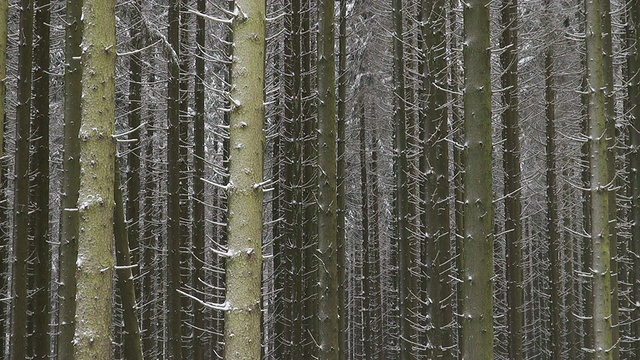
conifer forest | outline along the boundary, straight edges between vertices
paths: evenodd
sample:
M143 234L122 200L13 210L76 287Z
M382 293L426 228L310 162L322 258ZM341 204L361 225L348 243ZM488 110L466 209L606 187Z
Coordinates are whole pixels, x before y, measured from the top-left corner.
M0 335L0 359L123 360L405 360L640 359L640 0L0 0Z

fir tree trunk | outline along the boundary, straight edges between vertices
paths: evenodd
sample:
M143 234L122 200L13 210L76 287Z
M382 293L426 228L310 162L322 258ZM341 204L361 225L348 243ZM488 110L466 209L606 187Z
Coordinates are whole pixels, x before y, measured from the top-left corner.
M602 2L607 0L586 1L586 45L588 97L588 125L590 163L591 215L591 226L590 230L592 249L591 269L592 281L593 311L592 309L594 355L596 359L612 359L611 350L613 346L612 337L611 284L611 272L609 212L609 185L606 120L607 120L605 92L606 86L604 71L602 28Z
M181 257L180 248L181 240L180 211L180 180L181 176L180 171L180 92L179 83L180 75L179 58L180 54L179 29L180 0L173 0L169 1L168 17L169 25L167 39L176 56L172 56L168 59L167 114L168 129L167 142L167 165L168 177L167 190L168 194L167 205L167 215L168 219L167 230L167 276L168 280L167 299L167 317L168 357L174 360L182 360L182 347L181 330L183 325L181 321L182 300L178 291L181 285Z
M546 196L547 205L548 253L550 263L549 274L549 282L551 287L550 304L551 359L562 360L563 344L561 310L561 283L560 274L561 270L560 257L561 245L558 227L559 218L558 209L558 192L556 162L556 146L555 107L556 97L555 92L554 51L551 44L551 38L547 42L547 48L545 54L545 106L546 128ZM544 5L549 6L550 2L546 0Z
M57 343L58 349L57 355L59 359L73 359L73 338L75 330L76 292L76 280L75 276L79 229L77 204L80 181L79 152L79 144L78 137L81 116L82 76L82 68L80 63L83 26L81 19L82 7L82 0L66 0L65 57L64 92L65 96L64 113L63 174L61 200L60 231L60 270L58 296L59 296L58 337Z
M337 174L336 143L337 137L335 84L334 21L334 1L323 0L318 3L317 78L318 97L317 102L317 142L318 160L317 197L318 211L317 280L317 328L318 358L327 360L338 359L339 350L339 314L337 264L337 234L335 230L337 226Z
M78 255L76 263L77 294L76 325L74 340L74 358L80 360L111 359L112 302L112 283L114 267L113 244L114 176L115 144L113 137L115 124L115 66L116 58L115 1L97 0L85 0L82 11L84 27L82 63L83 67L82 88L82 119L79 132L80 148L80 185L78 199L79 222Z
M35 19L35 35L37 40L34 45L34 82L33 86L34 112L32 131L32 147L35 151L31 160L32 173L37 174L33 181L31 202L35 207L30 218L36 257L33 263L34 284L33 315L34 329L30 346L35 359L48 359L50 350L50 299L51 255L49 221L49 102L50 25L50 5L49 0L37 0L36 4Z
M500 58L503 71L501 79L503 103L505 107L502 114L504 150L503 155L505 211L505 223L504 227L507 251L507 302L508 312L507 317L509 352L509 358L515 360L523 359L524 315L524 297L522 264L521 189L519 110L518 85L518 4L517 0L502 0L502 23L503 29L500 46L504 49Z
M640 0L627 0L627 28L629 41L632 45L628 49L627 69L628 89L628 101L631 106L631 117L630 136L631 148L630 161L631 205L632 209L631 214L632 234L633 268L631 272L632 286L632 300L635 304L631 315L631 319L640 319L640 49ZM631 336L640 340L640 321L633 321ZM632 348L636 356L640 356L640 341L636 341Z
M264 120L265 32L265 0L237 0L236 5L237 14L232 23L234 44L231 83L230 141L228 211L228 257L226 261L226 277L227 285L225 321L225 357L230 360L241 359L261 359L261 320L262 206L263 194L262 190L264 142L263 125Z
M460 352L463 359L493 359L493 220L491 152L492 148L491 129L491 107L489 5L489 0L471 0L464 4L464 43L463 50L465 78L463 95L464 109L465 162L464 185L464 234L461 258L460 280L462 280L461 287L460 331L461 343Z
M203 179L205 175L205 91L204 83L205 77L205 68L204 51L206 44L205 18L199 15L196 20L196 46L197 50L195 62L194 95L195 108L194 127L194 143L193 214L193 262L192 285L197 293L205 293L204 283L205 275L204 269L205 257L205 196ZM193 339L193 360L203 360L205 356L204 352L206 336L205 325L205 313L203 305L196 302L194 306L193 317L194 330ZM197 11L204 14L206 10L206 0L197 0Z
M124 202L121 185L120 173L117 161L114 161L114 229L117 283L122 303L123 313L124 346L123 355L126 360L143 360L143 355L140 330L136 306L136 290L134 284L134 278L132 269L137 266L131 260L130 248L127 227L127 222L125 217Z
M14 197L14 227L12 283L11 326L11 335L10 353L12 360L22 360L27 358L27 321L28 317L27 306L27 286L29 246L28 234L29 212L29 143L31 115L32 58L33 50L33 27L34 7L33 0L21 0L20 5L20 24L18 64L18 80L16 118L15 178Z
M8 0L0 0L0 158L4 157L4 149L5 145L4 138L4 129L6 117L6 82L7 64L8 20ZM9 237L6 225L0 225L0 241L3 245L0 248L0 288L5 289L7 285L7 279L8 255L9 249L7 245ZM7 167L4 162L0 162L0 202L6 201L6 177L4 174ZM0 329L4 329L7 322L6 306L0 309ZM0 343L0 358L6 358L5 353L5 336L3 339ZM5 224L8 210L4 209L0 211L0 224Z

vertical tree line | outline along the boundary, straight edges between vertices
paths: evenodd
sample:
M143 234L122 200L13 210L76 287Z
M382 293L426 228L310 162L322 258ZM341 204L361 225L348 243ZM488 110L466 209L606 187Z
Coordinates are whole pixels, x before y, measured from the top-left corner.
M451 359L530 358L613 359L640 357L639 205L640 17L637 0L542 1L348 0L172 0L168 2L73 0L0 0L0 288L2 292L0 356L13 359L144 359Z

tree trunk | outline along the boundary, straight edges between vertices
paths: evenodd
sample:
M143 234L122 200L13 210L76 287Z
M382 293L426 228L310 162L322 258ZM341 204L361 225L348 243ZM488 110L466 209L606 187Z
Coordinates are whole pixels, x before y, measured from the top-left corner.
M546 187L548 243L548 255L550 263L549 274L549 282L551 287L550 302L551 359L562 360L563 340L562 332L563 328L561 314L561 281L560 274L561 270L560 255L562 246L558 226L559 219L558 208L558 192L556 162L556 126L555 107L556 99L554 62L554 51L551 44L553 39L547 38L547 48L545 52L545 107L546 129ZM546 14L550 14L549 8L551 0L546 0L545 5L547 9Z
M131 258L127 227L127 220L125 217L124 202L119 168L117 160L114 163L114 229L117 283L122 303L123 313L124 346L123 355L126 360L143 360L143 355L140 330L136 306L136 290L134 284L134 278L132 269L138 265L132 262Z
M522 234L521 219L522 213L521 192L520 145L518 82L518 0L502 0L502 36L500 40L500 47L504 49L500 57L503 72L501 76L502 93L503 103L505 107L502 113L504 146L503 151L505 218L504 230L505 234L507 251L507 304L508 310L507 319L509 351L509 358L516 360L523 359L524 317L524 299L522 257Z
M465 76L463 96L464 108L465 161L464 188L464 236L462 249L460 274L461 284L461 322L460 337L462 338L460 351L463 359L489 359L493 358L493 223L491 152L492 148L491 129L491 107L489 5L489 0L469 0L464 7L464 44L463 51Z
M36 4L35 19L35 33L37 40L34 46L34 79L33 84L34 114L32 130L32 146L35 152L32 156L31 163L32 173L37 174L32 184L32 198L31 202L35 207L30 219L35 248L35 254L36 258L33 262L34 285L33 316L34 327L31 346L35 359L47 359L50 354L50 314L51 310L50 299L51 256L49 220L49 104L50 22L50 5L49 0L37 0Z
M64 96L64 114L63 173L61 199L60 232L60 268L58 296L59 296L58 337L57 343L58 347L57 358L62 359L73 359L73 338L75 330L76 292L76 281L75 274L79 231L77 202L80 183L79 148L78 136L81 116L82 78L82 70L80 59L82 52L81 46L83 29L83 24L81 20L82 8L82 0L66 0L65 55Z
M0 158L4 158L4 150L5 146L4 135L4 129L6 121L6 84L7 62L8 24L8 0L0 0ZM8 263L8 257L9 249L8 245L9 238L8 231L5 220L8 218L8 209L1 209L0 214L0 229L0 243L3 244L0 248L0 288L5 289L7 285ZM0 161L0 202L6 202L6 178L5 174L7 166L4 161ZM0 329L6 329L7 317L6 305L0 309ZM4 337L0 344L0 358L6 358L5 349L6 351L5 341L6 337Z
M181 285L181 252L180 200L180 159L180 90L179 86L180 72L179 61L180 55L179 28L180 0L172 0L169 2L168 17L169 25L167 39L176 56L171 56L168 60L167 114L168 122L167 149L167 165L168 177L167 190L168 194L167 211L168 222L167 227L167 276L168 280L167 297L167 334L168 340L167 355L173 360L182 360L181 330L183 325L181 321L182 299L178 291Z
M194 149L193 208L193 262L192 285L197 293L205 293L204 283L205 277L204 267L205 261L205 195L203 178L205 177L205 88L204 84L205 76L205 68L204 51L206 44L205 18L199 15L196 19L196 48L194 90L195 113L194 122ZM205 328L205 313L203 305L198 302L194 303L193 318L194 331L193 338L193 360L201 360L205 359L205 342L207 335ZM197 11L203 14L206 12L206 0L197 0Z
M82 11L84 25L82 62L84 70L82 80L82 120L79 132L80 146L80 184L78 200L79 221L78 256L76 263L77 292L76 325L74 340L74 358L79 360L86 359L111 359L112 307L112 284L114 263L113 248L113 220L115 143L113 138L115 123L115 74L116 54L115 1L95 0L85 0Z
M33 43L33 25L34 7L33 0L21 0L20 5L20 31L19 38L17 106L16 111L15 187L14 188L14 219L15 235L13 243L12 293L11 316L11 340L10 351L12 360L21 360L27 358L27 327L28 311L27 286L29 246L28 234L29 212L29 147L31 108L32 65Z
M261 330L262 205L263 195L262 189L263 171L264 137L263 131L264 113L265 39L265 12L266 6L264 0L237 0L236 5L237 14L232 23L234 48L231 72L231 83L230 142L228 197L228 257L226 261L227 287L225 321L225 357L230 360L239 359L261 359Z
M609 234L609 184L606 121L607 120L605 92L606 86L604 71L602 28L602 2L607 0L586 1L587 30L586 35L586 47L588 92L589 100L588 110L590 154L591 187L591 225L592 261L591 265L592 283L593 309L592 315L593 319L594 353L596 359L612 359L611 349L613 345L612 339L611 286L611 275L610 268L611 264Z
M629 41L631 45L628 50L627 66L628 94L628 101L631 107L630 112L631 117L630 136L631 147L630 160L631 205L632 209L631 213L632 235L633 266L630 277L633 281L632 286L632 301L635 305L631 314L631 319L640 319L640 192L640 75L640 2L636 0L627 0L627 29ZM631 336L640 340L640 321L633 321ZM640 355L640 341L636 341L632 347L636 357Z
M342 351L339 347L337 253L337 197L336 120L334 30L334 1L323 0L318 3L317 80L318 95L317 104L317 141L318 163L317 191L318 217L318 235L317 256L318 260L317 279L318 329L317 327L318 358L327 360L338 359L338 353Z
M345 150L346 138L346 126L347 76L346 72L347 60L347 0L339 0L339 31L338 40L339 44L337 98L337 241L338 281L339 331L339 342L340 350L338 358L342 360L346 360L349 346L348 332L348 324L347 271L346 216L346 187L345 178L347 173L346 168Z

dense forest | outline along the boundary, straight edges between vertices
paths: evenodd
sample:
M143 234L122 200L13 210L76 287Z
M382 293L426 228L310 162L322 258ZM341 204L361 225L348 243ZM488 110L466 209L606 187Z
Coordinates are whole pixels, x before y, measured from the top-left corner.
M639 359L640 349L640 0L0 0L0 175L0 329L0 359L274 359L365 360L460 359Z

